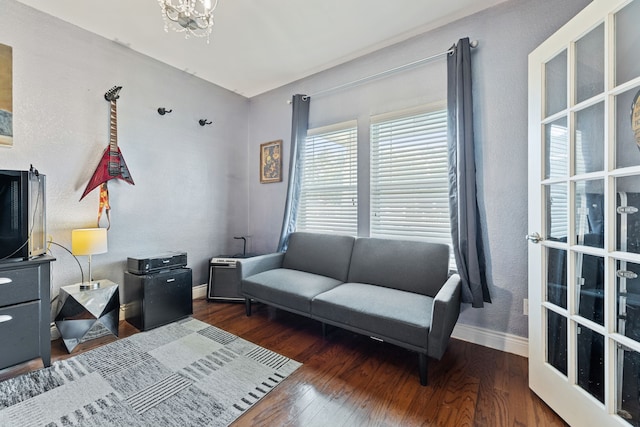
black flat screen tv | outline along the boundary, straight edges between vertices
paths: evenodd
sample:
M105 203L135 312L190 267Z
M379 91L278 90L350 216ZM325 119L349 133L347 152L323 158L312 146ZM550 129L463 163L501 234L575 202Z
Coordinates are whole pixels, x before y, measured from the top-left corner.
M30 171L10 170L0 170L0 262L11 260L29 259L44 254L46 250L46 222L45 189L46 177L32 167Z

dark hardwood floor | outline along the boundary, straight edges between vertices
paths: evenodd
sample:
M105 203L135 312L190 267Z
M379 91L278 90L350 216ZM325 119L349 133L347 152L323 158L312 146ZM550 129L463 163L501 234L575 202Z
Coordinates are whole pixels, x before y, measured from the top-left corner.
M194 317L221 328L257 344L303 363L299 369L233 424L237 426L489 426L567 426L564 422L528 388L527 360L522 357L452 339L442 361L429 360L429 385L423 388L418 382L418 357L409 351L336 328L323 339L320 324L312 320L259 304L254 305L253 316L245 317L243 304L213 302L194 300ZM105 337L82 344L69 356L60 339L52 342L52 360L60 360L112 341L116 337ZM1 380L42 367L42 362L31 362L0 371ZM125 321L120 323L120 338L139 332Z

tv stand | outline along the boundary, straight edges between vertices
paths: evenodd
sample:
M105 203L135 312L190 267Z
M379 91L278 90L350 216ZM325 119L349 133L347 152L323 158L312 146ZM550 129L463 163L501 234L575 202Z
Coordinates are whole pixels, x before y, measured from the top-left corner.
M13 262L0 263L0 340L4 349L0 353L0 370L36 358L41 358L44 366L48 367L51 363L51 343L50 326L51 320L50 297L50 263L56 259L46 254L32 259Z

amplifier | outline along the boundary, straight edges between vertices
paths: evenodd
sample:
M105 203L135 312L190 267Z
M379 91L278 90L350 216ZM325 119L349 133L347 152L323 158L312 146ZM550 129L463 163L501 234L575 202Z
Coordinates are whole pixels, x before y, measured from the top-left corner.
M238 260L237 258L230 258L224 257L222 258L219 257L215 258L211 258L210 263L210 265L219 267L236 268L236 264Z
M145 274L158 271L171 269L184 268L187 264L187 252L167 252L167 253L150 256L138 257L129 257L127 261L127 269L130 273L137 274Z
M241 293L240 284L241 281L238 269L238 262L242 259L257 256L256 254L246 254L229 256L222 255L210 259L207 299L211 300L231 302L240 302L244 301L244 297Z

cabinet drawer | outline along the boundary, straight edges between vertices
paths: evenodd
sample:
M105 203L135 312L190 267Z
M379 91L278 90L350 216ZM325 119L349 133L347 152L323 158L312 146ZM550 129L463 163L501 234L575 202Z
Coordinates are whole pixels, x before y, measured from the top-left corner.
M20 268L0 270L0 307L6 306L18 303L36 300L40 298L39 293L39 274L40 270L38 266L29 268Z
M40 327L39 317L40 301L33 301L0 309L0 339L2 343L2 349L0 352L0 369L30 360L40 356L39 325Z

